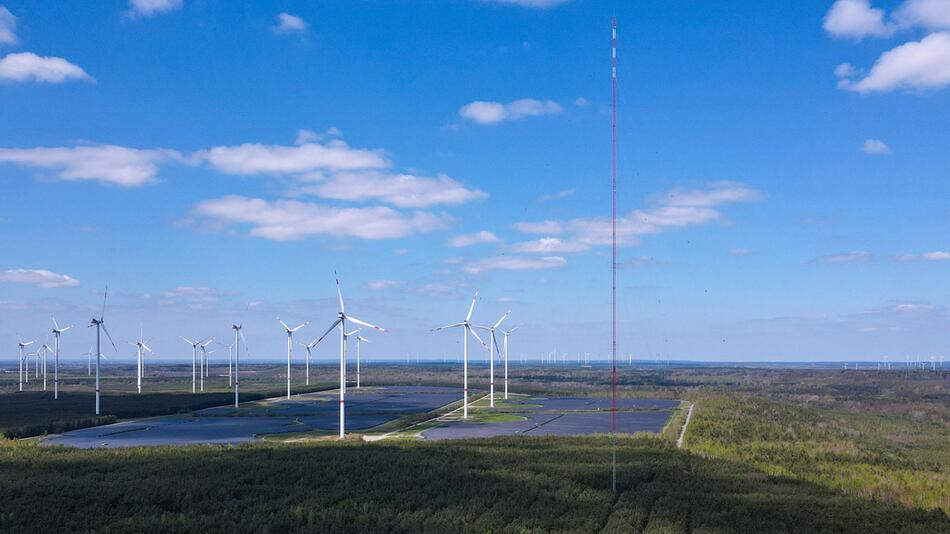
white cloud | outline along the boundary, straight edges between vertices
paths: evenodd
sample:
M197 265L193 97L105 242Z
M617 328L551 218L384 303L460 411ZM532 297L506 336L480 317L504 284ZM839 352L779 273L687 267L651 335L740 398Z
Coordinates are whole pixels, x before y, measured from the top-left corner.
M590 105L590 101L587 98L583 97L578 97L575 101L575 105L578 107L587 107Z
M559 268L565 266L567 262L564 258L559 256L539 257L497 256L467 264L464 268L467 273L476 274L486 271L493 270L524 271L529 270L537 270Z
M535 222L517 222L513 225L515 229L523 233L536 234L558 234L563 233L564 229L561 222L553 220L545 220L547 221Z
M928 35L920 41L906 43L882 54L866 77L855 81L848 76L839 76L839 87L864 94L876 92L887 92L899 89L915 91L930 89L937 89L950 85L950 32L939 32Z
M896 256L895 259L899 261L946 261L950 260L950 252L940 251L935 251L919 254L907 254Z
M323 170L338 171L342 170L375 169L386 167L390 164L381 150L352 149L342 140L335 140L325 144L308 143L297 146L266 145L249 143L236 146L215 146L201 155L214 167L225 174L251 175L256 174L297 174Z
M35 285L42 288L74 287L79 285L79 281L67 275L52 272L47 270L39 269L13 269L11 270L0 271L0 281L23 284Z
M277 16L278 22L271 29L276 33L294 33L307 31L307 23L300 17L283 12Z
M921 27L933 30L950 28L950 0L906 0L895 12L893 16L897 24L904 28Z
M485 0L499 4L519 6L522 7L544 9L564 4L572 0Z
M181 8L183 4L183 0L130 0L128 15L134 17L146 17L158 14L170 12Z
M295 141L295 145L300 145L307 144L319 141L322 136L311 130L305 129L300 129L297 133Z
M539 202L545 202L553 200L557 200L567 198L574 195L576 191L575 189L569 189L565 190L562 190L555 193L547 194L540 196L538 199Z
M487 198L487 193L477 189L469 189L456 180L444 175L433 178L404 174L394 174L371 171L361 172L339 172L315 185L304 188L305 192L325 198L350 201L377 200L400 207L409 208L417 208L438 205L458 205Z
M423 212L416 212L410 215L386 207L340 208L291 200L270 201L231 195L202 202L195 206L194 213L221 225L251 225L250 235L278 241L292 240L321 235L342 238L351 237L373 240L405 237L414 234L447 228L447 216Z
M729 251L730 256L742 257L752 255L752 250L745 248L734 248Z
M16 27L16 17L4 6L0 5L0 44L15 45L18 41L15 31Z
M864 141L862 148L864 152L870 155L881 155L890 153L891 151L888 145L881 140L873 139L869 139Z
M737 182L715 182L709 189L700 190L674 189L653 199L661 205L653 208L637 210L617 219L617 240L619 245L632 245L638 243L639 236L659 233L669 228L704 224L720 220L723 215L715 208L722 204L759 201L762 197L762 193ZM608 245L612 242L611 219L604 217L574 219L565 222L547 221L539 223L516 223L515 228L526 233L569 233L569 242L591 246ZM547 229L563 231L540 232Z
M550 100L543 101L527 98L507 103L484 101L477 101L464 105L459 111L460 116L481 125L492 125L507 120L515 120L527 117L561 113L562 109L560 105Z
M496 243L500 240L496 235L491 232L483 230L472 234L460 235L452 237L448 242L449 246L457 248L467 247L480 244Z
M0 148L0 161L38 168L59 169L58 177L64 181L93 180L128 187L140 186L152 181L157 173L159 163L171 160L182 160L181 155L175 151L162 149L135 149L112 145L19 149Z
M841 263L864 262L872 261L873 257L871 253L864 251L851 251L849 252L839 253L822 256L815 259L815 261L822 263Z
M41 83L60 83L70 80L80 80L95 81L82 68L62 58L56 57L47 57L39 56L30 52L10 53L0 60L0 80L7 80L15 82L22 82L33 81Z
M219 292L211 288L203 287L181 286L163 292L162 299L157 303L164 306L186 306L192 309L207 309L214 306L219 302L220 298Z
M573 253L582 252L589 250L590 245L580 242L568 240L564 240L553 237L545 237L537 240L530 241L513 244L509 248L512 252L524 253L547 254Z
M872 8L869 0L837 0L826 15L824 19L824 29L834 37L841 37L859 39L869 36L883 37L891 35L894 31L893 25L886 23L884 9Z
M366 288L376 291L388 289L401 286L403 285L403 282L394 280L383 279L369 281L366 285Z
M897 303L892 307L895 311L903 313L914 313L931 312L937 310L937 306L931 304L921 303Z

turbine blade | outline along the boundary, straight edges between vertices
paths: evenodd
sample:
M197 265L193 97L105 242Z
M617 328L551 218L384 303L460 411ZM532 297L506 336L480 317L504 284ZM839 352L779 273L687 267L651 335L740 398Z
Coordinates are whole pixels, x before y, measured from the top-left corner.
M72 325L68 326L65 326L67 327L60 329L60 333L67 331L72 328Z
M342 295L341 287L338 274L334 271L340 306L340 311L345 313L345 309L344 302Z
M478 294L478 290L476 288L470 308L466 317L466 322L469 322L471 319L477 298Z
M496 335L495 337L494 332L492 332L491 339L494 345L496 350L496 354L500 355L501 351L498 345Z
M108 293L108 286L106 286L105 289L104 296L101 313L100 316L100 321L102 321L104 317L104 312L106 304Z
M361 336L357 336L357 339L363 342L370 343L370 342L368 339L364 338Z
M497 329L504 320L508 317L511 312L508 310L494 325L492 329Z
M195 346L196 344L196 343L184 337L182 337L183 340L190 345Z
M358 319L354 318L350 316L346 316L346 319L354 323L383 332L386 332L386 329L379 327Z
M436 331L452 328L463 326L465 326L465 323L456 323L450 325L439 327L431 330L432 332Z
M323 335L318 338L313 342L311 346L314 346L324 339L341 321L341 319L336 319Z
M290 330L290 327L278 317L277 319L279 323L283 326L285 330Z
M487 346L484 342L478 335L475 331L475 330L470 327L466 326L467 331L470 333L485 347L487 348Z
M142 347L147 351L151 353L153 353L152 349L151 349L144 343L142 343Z
M55 330L59 330L59 326L56 320L54 315L51 314L51 318L54 325Z
M207 347L210 343L214 341L215 338L213 337L210 338L205 341L206 342L201 343L202 348L203 348Z
M115 352L117 352L117 348L106 327L104 322L99 323L101 324L102 330L106 333L107 337L112 345L114 349Z
M361 329L355 329L350 332L345 334L346 336L350 336L359 333Z
M309 320L308 322L303 323L293 328L288 329L291 333L295 332L308 325L309 324Z
M520 326L517 326L511 329L506 332L506 335L509 335L520 328Z

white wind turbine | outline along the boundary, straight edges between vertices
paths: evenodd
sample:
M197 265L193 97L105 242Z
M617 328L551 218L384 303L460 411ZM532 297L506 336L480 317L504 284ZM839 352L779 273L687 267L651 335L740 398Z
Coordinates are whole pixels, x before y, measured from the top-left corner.
M362 342L370 343L369 340L359 335L360 330L358 329L351 333L351 335L355 334L357 342L356 357L356 388L359 389L360 387L360 347Z
M436 331L459 327L463 328L463 419L468 419L468 334L473 335L484 347L484 343L474 330L470 321L473 313L478 294L478 290L476 290L469 310L465 320L462 322L437 328L432 331Z
M41 348L43 352L42 360L43 386L43 390L47 392L47 361L49 353L56 353L48 344L43 344Z
M198 348L204 342L198 341L194 341L187 339L189 338L182 337L183 340L191 346L193 350L192 369L192 392L196 394L197 388L197 354Z
M143 360L145 351L152 353L154 352L146 345L144 338L144 331L140 329L140 340L134 343L129 342L129 344L136 347L137 375L137 390L140 395L141 393L142 380L143 378L144 364Z
M277 321L282 325L287 335L287 399L291 399L291 369L292 347L293 343L292 339L293 333L307 325L309 321L298 325L298 326L291 328L278 317L277 316Z
M247 345L243 335L241 324L232 324L231 328L235 331L235 341L234 345L235 349L234 372L234 385L235 401L234 405L237 409L239 405L239 373L240 351L240 341L244 339L245 349L247 349Z
M515 327L507 331L503 332L503 341L504 363L504 397L506 401L508 398L508 346L509 348L508 340L509 336L520 327Z
M233 368L233 352L234 344L232 344L227 346L228 350L228 371L229 387L233 387L232 366Z
M493 326L476 326L476 328L482 329L488 331L490 335L489 349L490 353L490 407L494 407L494 368L495 350L497 346L495 331L508 316L511 313L509 309Z
M202 353L201 361L200 376L200 391L203 392L204 390L204 380L207 375L208 359L208 353L207 348L214 339L214 337L212 337L203 342L199 345Z
M312 344L314 346L327 336L335 327L339 326L340 332L340 398L339 402L340 414L340 438L343 438L345 434L345 391L346 389L345 362L346 340L347 334L345 330L347 321L383 332L387 331L385 329L347 315L345 311L345 307L339 280L337 275L336 282L340 307L337 319L328 329L325 333Z
M319 339L314 339L310 344L300 343L300 345L304 347L306 351L305 372L305 381L306 385L310 385L310 361L312 357L312 350L315 345L319 342Z
M36 342L33 340L24 343L18 335L18 344L20 356L19 359L19 391L23 391L24 375L24 371L23 367L24 363L24 348ZM28 367L28 361L27 359L26 379L28 383L28 376L29 372Z
M61 329L52 314L51 318L54 325L52 332L54 335L54 399L58 399L58 389L59 381L58 368L60 349L60 337L62 333L70 329L72 326L67 326Z
M106 287L103 301L102 310L98 319L94 317L90 322L89 327L96 326L96 357L95 394L95 414L100 416L100 360L102 355L101 346L101 333L103 330L116 352L117 352L114 342L105 326L104 319L104 313L108 292L108 287Z

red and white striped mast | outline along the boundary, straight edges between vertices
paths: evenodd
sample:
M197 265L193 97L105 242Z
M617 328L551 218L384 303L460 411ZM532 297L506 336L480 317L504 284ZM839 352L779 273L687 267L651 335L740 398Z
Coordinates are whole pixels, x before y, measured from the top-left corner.
M617 274L617 124L617 19L612 17L612 54L611 61L612 65L611 74L612 96L612 157L611 161L612 181L612 214L611 218L612 240L612 262L611 266L612 282L612 329L611 352L612 371L611 380L612 389L611 406L612 454L612 489L616 494L616 449L617 427L617 373L616 360L617 338L617 300L616 296Z

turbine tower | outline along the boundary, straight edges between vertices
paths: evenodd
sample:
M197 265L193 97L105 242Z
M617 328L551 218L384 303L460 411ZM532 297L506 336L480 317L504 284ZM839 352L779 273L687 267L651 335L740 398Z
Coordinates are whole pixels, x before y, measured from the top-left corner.
M140 329L140 339L135 343L128 343L136 347L137 365L137 391L140 395L143 376L144 364L143 366L144 351L153 352L147 345L144 340L144 331Z
M360 390L360 347L362 342L370 343L369 340L359 335L360 330L356 330L353 334L356 334L357 343L356 356L356 388Z
M47 364L48 354L52 352L55 353L55 351L47 344L43 344L41 348L43 352L42 362L43 382L43 391L47 391Z
M203 342L199 345L202 355L201 359L200 380L200 391L203 392L204 390L204 380L207 375L208 358L207 357L209 353L207 350L208 345L215 339L212 337Z
M468 419L468 335L469 333L477 339L484 347L484 343L474 330L470 321L473 313L478 294L477 288L476 290L465 321L437 328L432 331L436 331L459 327L461 327L463 332L463 419Z
M494 408L494 368L495 350L497 346L495 331L508 316L511 313L509 309L493 326L475 326L478 328L488 331L490 335L489 349L490 353L490 407Z
M94 317L88 326L96 328L96 357L95 392L95 414L100 416L100 370L102 353L101 348L101 332L104 332L117 353L117 349L108 331L105 326L104 319L104 313L108 292L108 287L105 288L102 310L98 319Z
M305 347L307 355L306 354L305 371L305 377L306 385L310 385L310 362L312 355L312 350L319 340L320 339L315 339L309 344L300 343L301 346Z
M346 314L345 307L339 280L337 273L334 271L340 306L338 317L325 333L312 344L315 345L324 338L335 328L339 325L340 333L340 397L339 401L340 429L340 438L343 438L345 434L345 396L346 385L345 380L345 360L346 340L347 334L345 330L347 321L383 332L387 331L385 329L371 324Z
M196 368L197 364L197 351L202 342L198 341L193 341L186 338L182 337L183 340L191 346L193 350L192 367L192 393L197 393L197 378L196 374L197 372Z
M287 335L287 399L291 399L291 370L292 348L293 343L292 339L293 333L306 326L309 322L302 323L295 327L291 328L278 317L277 316L277 321L282 325Z
M508 339L511 334L520 327L515 327L510 330L503 332L503 341L504 363L504 399L507 400L508 398L508 355L509 351L508 348L509 346Z
M239 405L239 372L240 350L240 340L244 340L241 324L232 324L231 327L235 332L235 341L234 345L235 349L234 372L234 390L235 396L234 407L237 409ZM245 340L245 349L247 344Z
M19 359L19 391L23 391L24 373L23 364L24 366L24 348L36 342L33 340L24 343L18 336L18 344L20 356ZM26 376L28 381L28 360L27 362Z
M54 400L58 399L58 389L59 381L58 368L60 349L60 335L71 328L71 326L67 326L61 329L52 314L51 319L55 328L51 329L54 336Z

